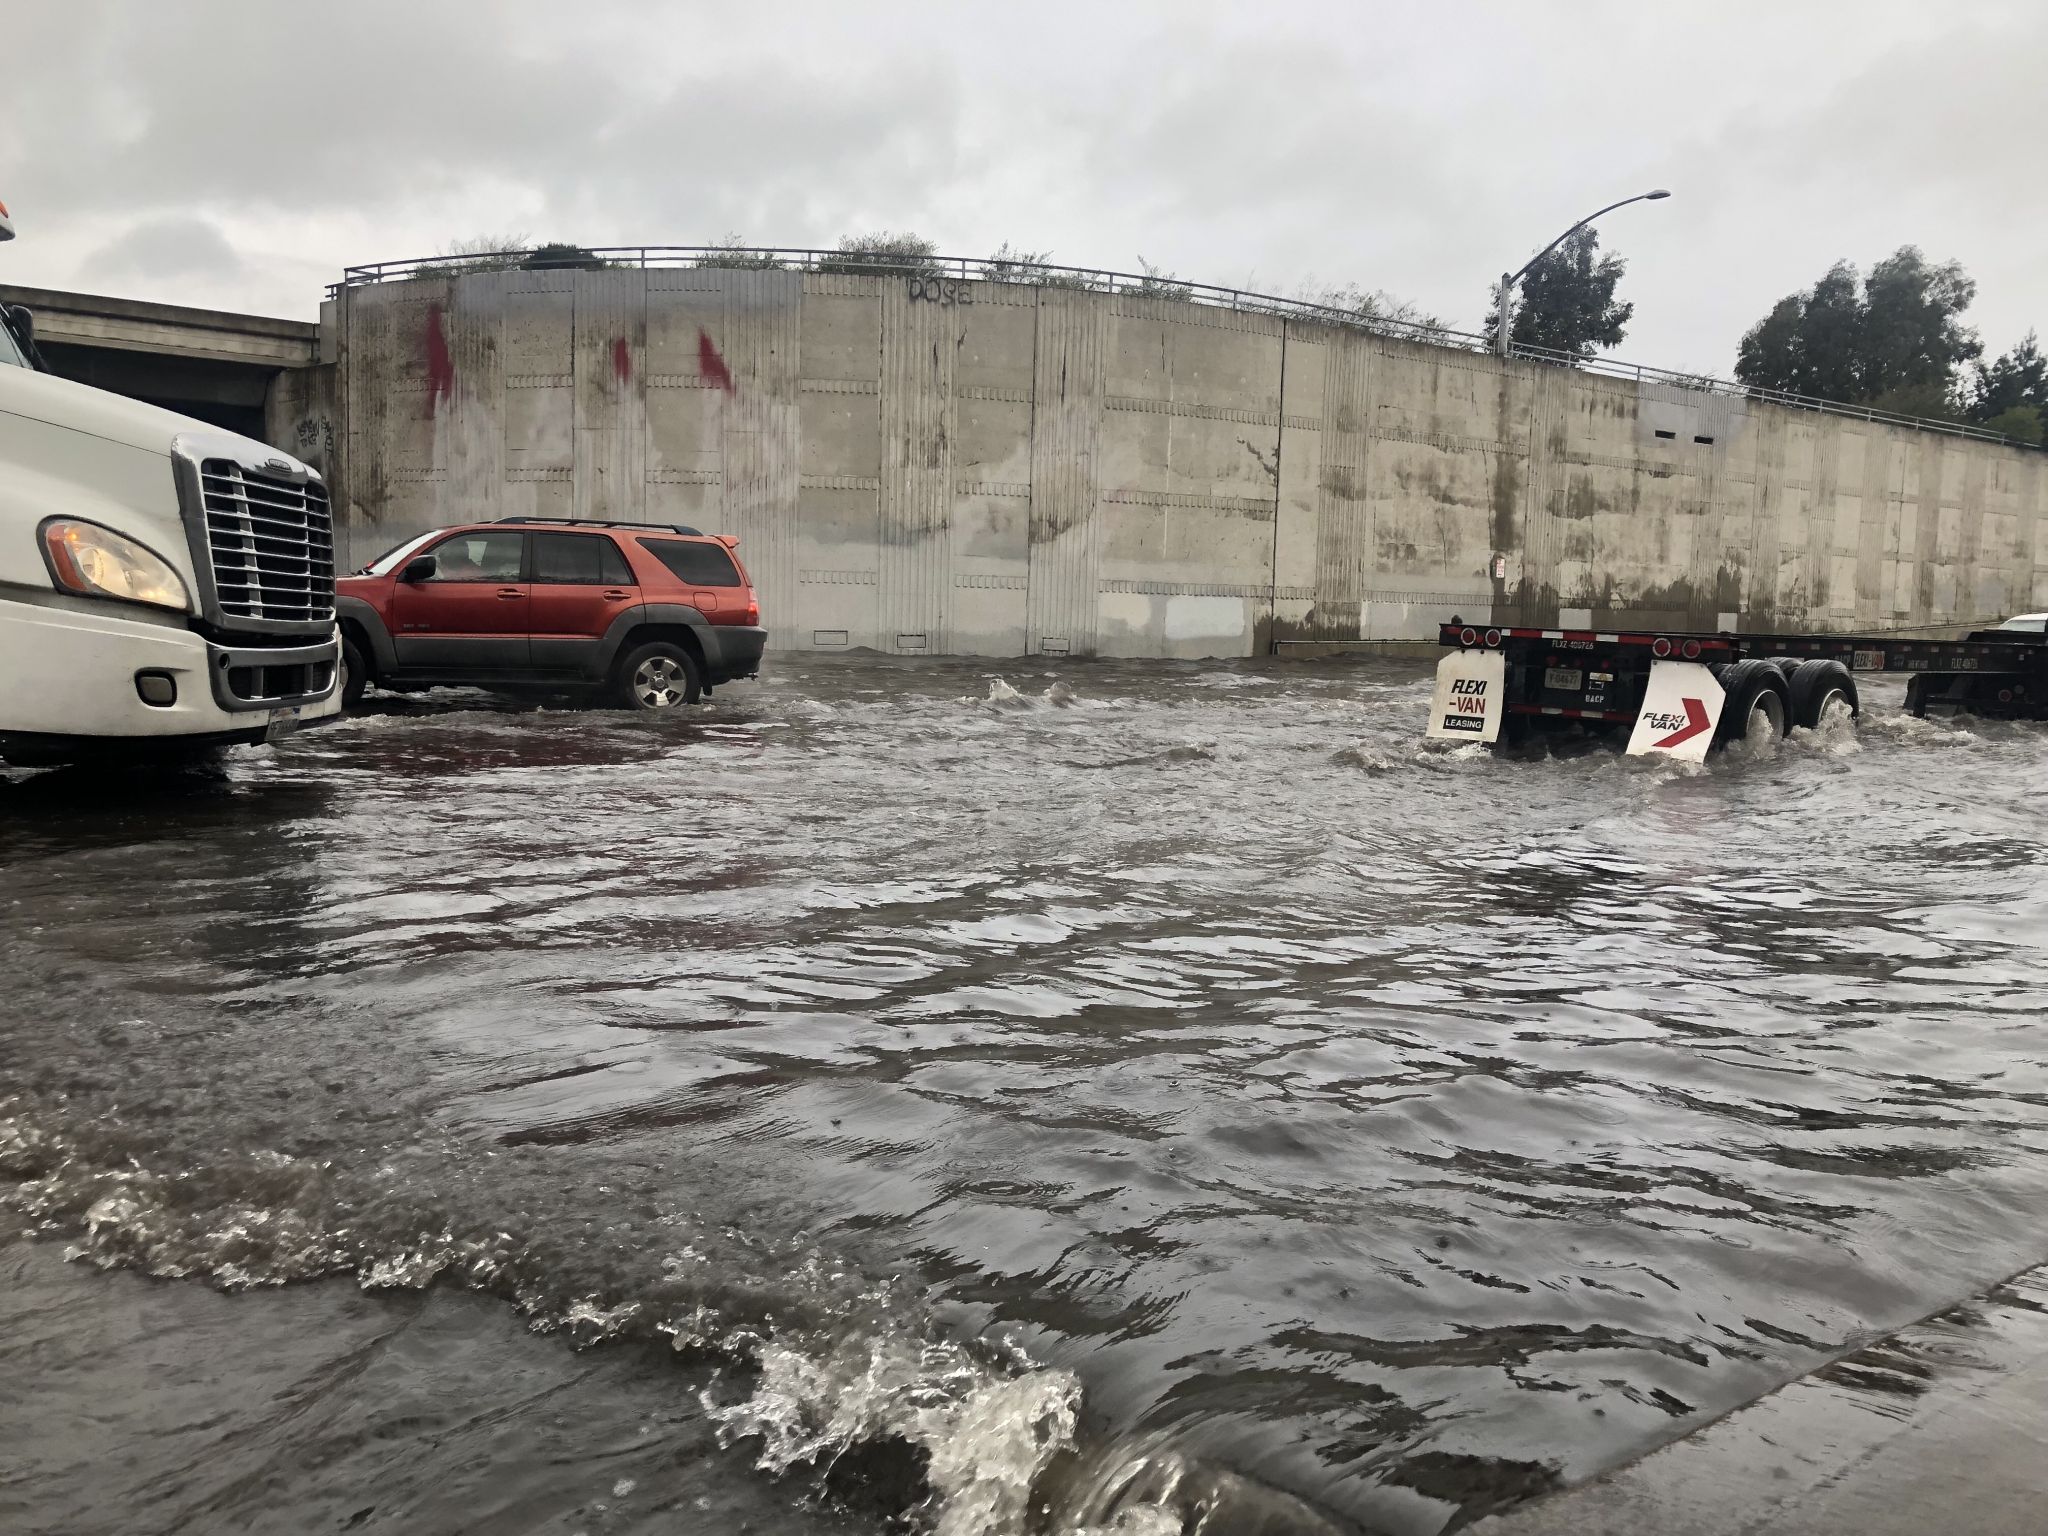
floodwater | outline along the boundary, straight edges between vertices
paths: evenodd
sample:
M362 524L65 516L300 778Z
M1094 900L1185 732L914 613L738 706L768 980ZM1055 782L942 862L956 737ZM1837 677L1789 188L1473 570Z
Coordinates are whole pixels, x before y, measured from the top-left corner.
M1910 721L1882 686L1861 720L1691 769L1587 751L1514 761L1420 742L1429 673L1416 663L1060 665L789 657L682 721L512 707L462 693L401 701L186 778L0 777L0 1528L25 1531L1051 1532L1439 1532L1631 1457L1866 1339L2048 1256L2047 734L2030 726Z

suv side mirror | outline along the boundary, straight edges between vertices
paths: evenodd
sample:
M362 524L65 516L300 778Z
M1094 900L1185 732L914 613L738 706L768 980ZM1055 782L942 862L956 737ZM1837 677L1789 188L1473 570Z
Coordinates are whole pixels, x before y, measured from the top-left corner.
M404 568L400 580L406 583L415 583L429 580L435 575L437 568L436 558L430 554L411 559Z

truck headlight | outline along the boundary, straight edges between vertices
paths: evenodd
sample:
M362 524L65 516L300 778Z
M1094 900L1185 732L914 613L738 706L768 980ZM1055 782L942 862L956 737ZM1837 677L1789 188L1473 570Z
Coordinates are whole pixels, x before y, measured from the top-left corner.
M137 542L95 524L67 519L51 519L41 529L46 556L54 582L61 589L88 596L105 597L189 612L190 598L184 581L167 562Z

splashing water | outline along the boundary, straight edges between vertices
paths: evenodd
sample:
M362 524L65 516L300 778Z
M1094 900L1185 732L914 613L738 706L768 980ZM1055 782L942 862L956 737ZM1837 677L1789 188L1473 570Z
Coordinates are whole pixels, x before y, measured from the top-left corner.
M1067 1372L1037 1371L1015 1378L1000 1377L957 1345L931 1345L915 1353L898 1340L849 1340L830 1355L815 1355L776 1344L761 1352L759 1381L743 1402L722 1407L707 1393L704 1406L731 1440L759 1439L757 1465L770 1473L832 1459L859 1445L902 1440L925 1452L935 1536L1011 1536L1026 1529L1033 1488L1054 1456L1073 1447L1080 1383Z

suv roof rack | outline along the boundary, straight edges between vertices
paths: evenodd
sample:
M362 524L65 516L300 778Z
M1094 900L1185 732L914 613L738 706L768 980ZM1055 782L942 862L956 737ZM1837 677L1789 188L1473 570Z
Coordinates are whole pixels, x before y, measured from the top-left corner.
M497 524L537 524L555 526L579 526L650 529L672 532L688 536L705 537L701 530L686 525L616 520L553 518L530 516L508 516L492 520Z

